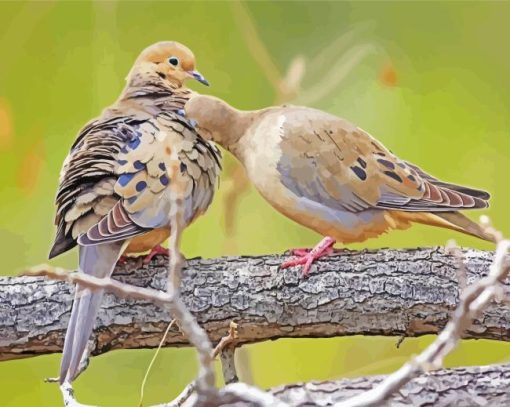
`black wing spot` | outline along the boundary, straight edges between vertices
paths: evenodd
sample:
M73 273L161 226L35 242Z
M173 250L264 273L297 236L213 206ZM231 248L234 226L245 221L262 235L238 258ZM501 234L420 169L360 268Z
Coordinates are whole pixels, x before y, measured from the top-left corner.
M359 158L358 156L357 161L361 166L362 168L366 168L367 166L366 162L360 157Z
M390 161L383 159L377 159L377 161L385 167L392 170L395 169L395 165Z
M399 175L392 171L384 171L384 174L397 181L401 183L403 182L402 178Z
M351 170L355 173L357 177L364 181L365 179L366 181L367 176L366 172L361 168L357 166L350 166Z
M378 151L381 152L383 151L380 146L376 143L372 141L371 142L372 146Z

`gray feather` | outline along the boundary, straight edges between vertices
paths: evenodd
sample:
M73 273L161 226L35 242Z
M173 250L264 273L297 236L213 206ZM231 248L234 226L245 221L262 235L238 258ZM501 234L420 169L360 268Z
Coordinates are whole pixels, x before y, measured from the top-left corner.
M61 385L65 381L73 381L78 371L78 367L85 350L93 328L96 316L105 290L99 290L92 292L88 289L84 289L79 283L76 288L75 298L67 331L64 346L60 372L60 381ZM98 277L106 277L110 276L119 257L122 251L124 241L92 246L80 246L79 257L79 270L84 273Z

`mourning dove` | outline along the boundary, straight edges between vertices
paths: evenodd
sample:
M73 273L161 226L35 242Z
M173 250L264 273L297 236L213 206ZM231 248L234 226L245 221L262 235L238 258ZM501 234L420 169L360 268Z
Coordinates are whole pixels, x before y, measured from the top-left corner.
M176 112L183 107L192 92L182 85L186 79L195 79L207 85L206 79L196 70L194 54L185 46L176 42L160 42L145 49L137 59L127 78L127 85L116 102L81 130L63 165L56 200L57 209L55 223L58 227L56 238L50 253L51 258L79 245L79 271L99 277L109 277L121 253L148 251L166 240L170 232L170 207L178 193L183 201L184 222L187 226L198 216L206 211L212 200L220 169L220 152L213 144L200 137L188 121ZM88 340L90 336L103 293L98 291L91 292L78 284L64 345L59 382L74 380Z
M299 257L282 264L282 268L303 264L302 274L307 274L313 261L322 255L329 253L335 242L347 243L362 242L369 238L376 237L392 229L406 229L414 222L451 229L491 241L493 237L458 211L466 209L487 208L489 194L483 191L440 181L418 167L397 157L366 132L345 120L319 110L297 106L272 107L256 111L239 111L218 98L196 95L185 106L186 117L196 120L200 134L218 143L233 154L244 166L248 176L262 196L281 213L326 237L312 251L296 250Z

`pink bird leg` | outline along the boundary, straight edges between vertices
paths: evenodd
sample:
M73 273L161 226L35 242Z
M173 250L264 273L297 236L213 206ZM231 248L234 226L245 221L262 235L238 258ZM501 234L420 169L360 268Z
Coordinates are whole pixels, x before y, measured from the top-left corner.
M158 245L151 249L151 250L146 256L140 255L142 256L121 255L118 260L117 263L119 265L123 265L127 264L129 260L134 259L139 259L143 256L143 260L142 263L146 265L149 264L154 256L159 255L169 256L168 249L167 249L160 245Z
M169 257L169 253L168 249L160 245L156 245L158 246L153 247L148 255L144 258L143 263L144 264L146 265L150 263L153 257L157 255L163 255L167 257Z
M299 265L304 265L301 271L303 276L307 276L310 270L312 263L319 258L330 254L334 251L333 246L336 242L333 238L328 236L323 238L312 250L304 249L295 249L290 252L299 257L292 259L288 260L281 264L280 268L283 269Z

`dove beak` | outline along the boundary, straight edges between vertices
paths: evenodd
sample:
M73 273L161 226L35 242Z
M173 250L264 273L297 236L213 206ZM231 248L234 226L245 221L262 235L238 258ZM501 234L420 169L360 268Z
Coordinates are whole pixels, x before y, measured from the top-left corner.
M188 75L192 78L203 84L207 86L209 86L209 83L201 73L195 70L193 71L187 71Z

